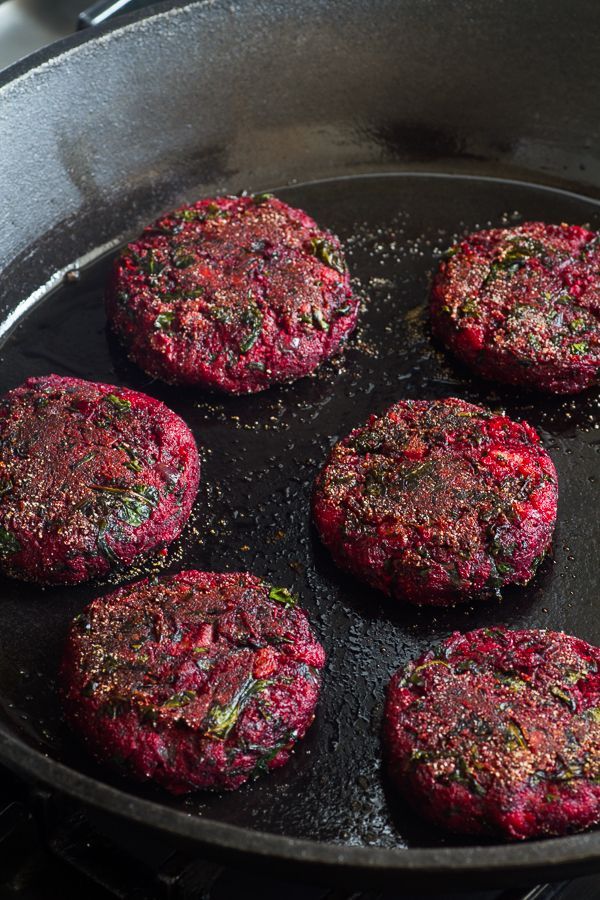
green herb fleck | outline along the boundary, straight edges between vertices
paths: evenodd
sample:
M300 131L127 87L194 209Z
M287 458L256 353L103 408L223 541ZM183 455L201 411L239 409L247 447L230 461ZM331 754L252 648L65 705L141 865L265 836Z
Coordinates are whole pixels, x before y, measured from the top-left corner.
M511 719L506 726L507 736L507 743L510 750L519 749L527 749L528 745L522 730L518 723Z
M455 768L453 772L447 776L448 781L462 784L474 793L481 796L485 795L485 790L482 785L478 782L476 776L464 758L460 757L455 761Z
M185 251L182 247L173 254L173 265L177 268L188 268L196 263L196 257L192 253Z
M208 219L219 217L227 217L229 214L228 210L220 207L217 203L210 203L206 208L205 213L205 217Z
M107 539L110 534L109 522L107 518L101 518L99 522L97 543L98 547L110 561L116 564L120 563L120 559L108 544Z
M315 326L320 330L326 332L329 330L329 325L323 314L322 310L318 308L314 308L312 316Z
M180 288L171 292L163 294L162 297L163 302L168 303L172 303L183 300L186 301L196 299L203 296L205 292L205 287L197 285L195 288Z
M332 243L325 239L313 238L310 243L311 253L327 266L337 271L341 274L345 273L346 269L343 257L340 251L336 250Z
M246 336L240 343L240 353L247 353L254 345L258 339L261 333L263 325L263 316L259 309L255 304L250 304L244 312L242 319L243 324L249 327L249 332Z
M498 258L492 261L488 274L485 279L482 286L486 286L499 272L505 272L512 275L525 265L528 259L533 258L542 258L546 252L544 247L541 243L531 239L524 239L523 241L510 244L501 252Z
M159 267L159 264L155 257L153 249L149 249L145 258L146 260L146 270L149 275L154 276L158 276L161 272L164 267Z
M433 659L422 664L416 667L411 673L408 680L410 684L420 686L424 683L420 673L432 666L441 665L447 668L450 668L449 664L443 660Z
M514 270L522 265L530 258L539 258L546 254L544 246L538 241L530 239L526 239L521 242L516 242L508 246L502 253L498 262L501 268Z
M89 453L85 454L82 458L71 465L71 469L75 470L93 459L97 456L97 451L90 451Z
M226 324L230 324L232 321L232 310L228 307L213 306L206 312L209 316L219 322Z
M282 738L265 754L258 760L252 774L257 774L260 772L268 772L269 765L282 750L289 748L291 743L297 738L297 730L289 730L284 733ZM259 745L249 745L247 750L257 750L262 752L263 747Z
M535 350L540 350L542 345L539 336L533 333L529 333L527 336L528 344Z
M175 312L166 312L158 315L154 321L154 325L155 329L159 330L168 331L170 330L175 316Z
M260 205L268 201L269 200L274 198L274 195L272 193L264 192L265 193L253 194L252 198L255 204Z
M269 593L269 599L282 604L288 607L292 607L296 605L297 599L286 587L272 587Z
M572 344L570 347L571 352L577 355L582 355L586 353L588 349L589 345L586 341L582 341Z
M196 696L196 692L192 690L185 690L174 694L161 706L166 709L179 709L188 705Z
M102 656L101 663L101 668L102 672L106 674L114 671L119 668L119 661L115 655L111 653L106 653Z
M418 748L414 748L411 752L410 761L419 763L424 762L430 762L436 759L436 755L432 751L428 751Z
M161 265L156 258L154 249L150 248L143 256L130 249L129 254L133 262L139 267L140 271L144 273L148 276L151 283L155 283L157 279L165 269L165 264Z
M12 480L8 477L0 479L0 498L7 493L13 488L13 484Z
M128 411L131 407L131 401L127 399L111 393L106 396L105 399L121 412Z
M570 781L582 777L583 773L581 764L574 760L568 762L564 760L560 760L557 769L554 773L547 776L550 780L557 781Z
M193 208L185 208L178 211L175 215L175 217L183 220L184 221L190 221L197 220L203 218L203 215L197 209Z
M4 527L0 526L0 556L4 557L18 552L21 548L20 544L14 534Z
M496 680L502 684L506 685L511 690L516 692L522 690L526 687L526 682L521 678L511 673L497 672L496 675Z
M211 708L208 718L208 727L206 731L206 736L222 740L226 739L237 722L251 697L265 689L271 682L267 680L259 680L249 677L227 705L223 706L216 704Z
M140 472L143 467L139 459L136 451L125 444L119 444L116 448L123 451L128 457L128 461L124 463L125 467L136 473Z
M562 702L572 711L576 711L577 706L574 698L567 692L558 686L550 686L550 693Z
M598 248L600 244L600 234L597 234L585 244L581 251L580 258L582 261L586 261L587 257L593 254Z
M131 488L124 488L112 486L93 485L92 489L102 495L109 508L114 510L118 518L124 523L133 527L137 527L149 519L159 500L159 495L157 489L151 486L137 485ZM100 532L106 531L109 523L105 523L105 528Z
M461 305L458 311L460 315L465 317L468 316L475 318L479 316L480 314L478 302L475 298L467 298Z

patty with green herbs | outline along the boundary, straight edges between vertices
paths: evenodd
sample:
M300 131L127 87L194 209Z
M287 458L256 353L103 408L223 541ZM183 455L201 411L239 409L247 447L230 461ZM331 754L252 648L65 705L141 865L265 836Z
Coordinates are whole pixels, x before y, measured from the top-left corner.
M0 399L0 570L10 576L43 584L75 584L130 565L152 551L162 550L179 535L188 520L199 482L199 458L193 435L181 418L156 399L126 388L55 375L32 377Z
M107 292L107 318L133 361L150 374L173 384L190 385L232 394L254 393L277 383L294 380L308 374L337 350L356 325L359 303L350 286L350 277L338 237L321 229L309 215L269 195L208 198L173 211L146 228L116 259Z
M228 790L237 788L250 778L283 765L312 722L319 694L325 655L294 595L285 587L273 587L251 574L186 571L156 580L137 582L91 603L72 623L62 664L61 681L66 717L97 760L138 781L152 782L177 795L199 789Z
M400 794L423 816L448 831L464 834L478 834L510 840L562 835L583 830L600 823L600 649L578 638L547 630L512 630L496 627L455 634L397 672L389 685L385 712L384 739L388 770Z
M573 394L600 382L600 234L576 225L529 222L518 226L479 231L467 236L452 246L441 263L434 281L431 299L431 314L434 333L463 362L480 375L497 381L558 394Z

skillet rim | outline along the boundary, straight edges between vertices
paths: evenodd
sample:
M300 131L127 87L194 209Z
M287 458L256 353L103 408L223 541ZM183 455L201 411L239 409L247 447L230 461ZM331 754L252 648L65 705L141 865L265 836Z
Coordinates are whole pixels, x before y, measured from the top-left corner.
M274 834L223 823L218 820L195 816L131 794L82 773L53 759L30 747L14 735L5 732L3 725L0 734L0 758L12 768L91 806L147 828L207 847L214 847L265 862L276 860L280 863L298 864L323 871L350 870L376 876L390 873L439 877L444 876L460 878L466 874L480 876L485 881L496 876L514 876L533 877L538 872L547 880L564 876L563 867L576 866L593 872L600 856L600 830L592 831L559 838L484 846L477 845L425 848L389 848L348 846Z
M473 885L487 883L499 878L511 884L527 881L538 876L548 880L563 878L569 868L573 874L600 871L600 830L558 838L523 842L519 844L471 845L455 847L397 848L361 847L289 837L228 824L210 818L198 817L124 791L84 774L49 757L6 730L5 723L0 723L0 760L13 770L98 810L195 845L218 850L229 857L236 856L256 861L280 863L331 875L360 873L374 878L403 873L410 877L442 883L454 882L467 874L474 876ZM18 61L0 73L0 94L49 64L58 62L78 49L103 39L110 39L151 19L177 14L193 7L209 9L224 4L225 0L166 0L151 7L66 37Z

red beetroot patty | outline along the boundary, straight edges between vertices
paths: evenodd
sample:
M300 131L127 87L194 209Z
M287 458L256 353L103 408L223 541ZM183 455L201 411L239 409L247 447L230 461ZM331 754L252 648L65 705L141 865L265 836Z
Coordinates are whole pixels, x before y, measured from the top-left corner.
M600 650L573 636L541 630L508 631L502 628L485 628L462 635L457 633L394 675L389 686L385 713L384 736L390 774L402 795L421 813L441 827L458 833L495 835L514 840L580 831L600 822Z
M296 379L309 373L334 352L355 326L359 300L352 295L349 276L337 237L319 228L307 214L268 195L211 198L179 209L146 228L138 240L130 244L116 261L107 294L107 313L112 326L128 350L131 359L149 373L171 383L195 385L235 394L261 391L274 383Z
M70 631L61 672L66 713L71 726L82 735L94 757L139 780L153 780L176 795L201 788L236 789L254 774L282 766L313 720L326 656L292 594L285 588L273 588L248 573L222 574L188 571L153 582L143 580L92 602L75 620Z
M578 392L599 382L600 368L600 235L577 226L531 222L512 228L501 228L473 233L453 246L440 266L432 289L431 312L433 331L456 356L484 377L561 394Z
M417 604L444 605L493 592L505 583L528 583L549 547L557 515L557 472L532 427L457 399L434 401L401 401L379 417L375 416L335 446L318 477L313 496L313 515L322 539L339 566L387 594Z
M177 538L189 516L200 478L198 455L193 436L184 422L164 405L151 397L120 387L51 375L29 379L0 400L0 569L13 577L49 584L69 584L106 574L118 565L130 565L141 555Z

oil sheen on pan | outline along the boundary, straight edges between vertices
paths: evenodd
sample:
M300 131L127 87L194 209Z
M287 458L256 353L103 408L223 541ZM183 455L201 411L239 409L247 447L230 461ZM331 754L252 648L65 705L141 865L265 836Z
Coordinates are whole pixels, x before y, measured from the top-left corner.
M312 376L248 396L214 396L152 380L133 364L106 328L103 291L113 260L104 258L34 308L2 345L1 389L4 393L30 375L59 374L132 387L162 400L189 424L201 452L203 475L191 522L161 562L136 567L127 580L188 569L252 573L274 585L286 585L298 596L329 661L315 720L285 766L231 793L171 797L149 787L138 787L94 764L61 723L55 680L70 622L93 598L110 592L115 582L44 590L6 579L1 607L0 678L5 701L3 715L28 743L82 771L176 809L268 832L357 846L414 847L474 842L470 837L452 837L418 818L389 785L381 764L380 737L385 687L395 671L453 632L492 626L561 630L599 646L597 562L589 550L600 542L599 524L592 499L597 490L598 396L594 388L572 397L544 395L481 380L431 340L428 309L431 280L443 253L461 236L483 228L510 226L522 221L571 222L600 227L597 204L572 195L532 186L481 179L411 176L353 178L281 189L275 184L249 185L254 189L273 190L284 202L301 209L341 239L356 293L363 298L358 325L339 358L323 363ZM309 517L312 486L333 445L354 429L400 400L440 399L454 397L531 424L556 467L560 489L557 527L549 553L528 585L502 588L502 597L435 609L397 603L337 569Z

